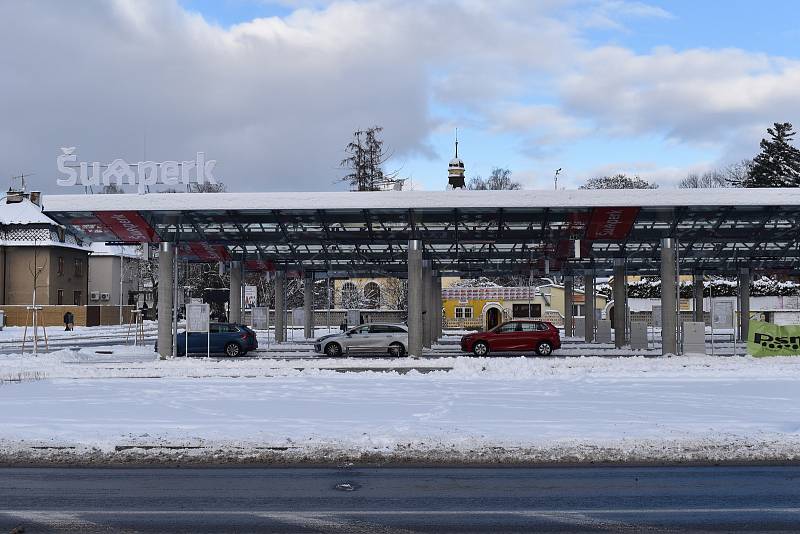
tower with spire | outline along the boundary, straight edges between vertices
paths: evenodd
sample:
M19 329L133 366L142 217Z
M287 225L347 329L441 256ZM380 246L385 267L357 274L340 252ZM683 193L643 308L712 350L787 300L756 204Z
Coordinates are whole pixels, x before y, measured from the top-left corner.
M465 167L463 162L458 155L458 143L457 130L456 128L455 139L455 157L449 162L448 169L448 184L450 189L465 188Z

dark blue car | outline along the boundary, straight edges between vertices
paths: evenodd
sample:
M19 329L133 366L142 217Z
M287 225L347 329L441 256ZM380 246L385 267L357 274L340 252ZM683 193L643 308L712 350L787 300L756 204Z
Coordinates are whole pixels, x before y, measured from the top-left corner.
M193 332L188 334L188 354L206 354L209 343L211 354L224 354L231 357L242 356L258 347L256 333L248 327L240 324L228 323L210 323L210 334ZM182 356L186 355L186 346L187 336L184 330L177 334L177 355Z

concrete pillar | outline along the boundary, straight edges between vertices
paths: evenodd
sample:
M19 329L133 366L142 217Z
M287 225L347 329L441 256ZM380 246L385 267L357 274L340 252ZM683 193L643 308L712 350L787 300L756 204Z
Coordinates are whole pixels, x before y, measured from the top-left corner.
M314 336L314 317L313 294L314 286L313 273L306 273L304 280L304 335L305 339L312 339Z
M584 275L584 297L585 320L585 333L584 338L586 343L590 343L594 341L595 319L595 279L593 271L586 271Z
M274 337L276 342L285 342L285 331L286 327L285 322L285 272L282 270L277 270L275 274L275 281L274 285L275 295L275 333Z
M614 328L614 336L615 348L623 348L626 344L626 298L625 283L626 271L624 258L614 258L614 277L613 294L614 306L613 310Z
M564 275L564 333L565 337L574 335L573 305L574 299L574 280L572 275Z
M423 260L423 346L427 348L431 347L432 334L431 323L431 310L432 280L432 269L430 260Z
M739 304L739 341L745 341L748 339L750 310L750 297L751 271L747 268L743 268L739 270L739 294L738 298Z
M174 286L173 265L175 249L173 243L163 242L159 246L158 269L158 350L161 359L166 359L172 355L173 349L173 298Z
M704 322L703 303L703 275L696 273L693 276L693 320L696 322Z
M435 323L436 327L435 332L435 340L439 340L443 335L443 325L442 310L443 306L442 291L442 276L437 276L435 280L435 286L434 290L435 294L434 304L435 302L436 318Z
M418 240L409 240L408 249L408 321L409 339L408 354L412 357L421 357L423 347L423 275L422 242Z
M440 297L441 293L441 279L436 271L433 271L431 279L431 290L429 298L429 309L430 317L429 317L431 332L431 346L437 342L440 336L441 301Z
M242 261L230 261L230 278L229 301L229 315L228 320L232 323L242 323Z
M661 280L661 295L662 355L671 354L677 354L677 294L676 247L674 238L662 238L661 243L661 264L660 268Z

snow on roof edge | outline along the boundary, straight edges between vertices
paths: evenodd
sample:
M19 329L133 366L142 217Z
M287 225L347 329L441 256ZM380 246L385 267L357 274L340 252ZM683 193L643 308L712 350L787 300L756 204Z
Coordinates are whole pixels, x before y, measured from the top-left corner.
M786 188L743 189L738 188L715 188L717 189L590 190L446 191L326 192L309 192L176 193L70 195L46 195L43 200L45 212L122 211L257 210L310 210L401 209L538 208L648 207L701 206L800 206L800 189Z

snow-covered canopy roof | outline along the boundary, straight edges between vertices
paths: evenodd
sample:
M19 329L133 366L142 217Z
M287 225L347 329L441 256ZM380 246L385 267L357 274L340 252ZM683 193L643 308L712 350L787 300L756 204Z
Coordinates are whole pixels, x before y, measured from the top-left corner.
M45 213L94 241L135 242L181 241L180 255L192 261L211 261L241 258L260 269L281 268L367 276L405 273L408 240L419 239L438 272L470 276L522 273L545 276L549 273L580 273L590 269L600 277L611 274L614 258L625 257L630 274L659 274L660 239L671 236L678 244L682 271L732 274L742 267L800 274L800 189L717 189L636 190L410 191L361 192L191 193L131 195L51 195L44 198Z
M324 192L226 193L170 193L99 195L48 195L43 199L46 212L117 210L155 211L172 210L185 212L195 210L337 210L384 209L397 210L420 209L500 209L617 207L746 206L800 206L800 188L775 188L771 189L713 188L715 189L595 190L559 190L473 191L469 190L437 191Z
M140 255L138 247L127 245L111 245L104 242L93 242L90 247L92 256L113 256L117 257L121 256L131 258L139 258Z

